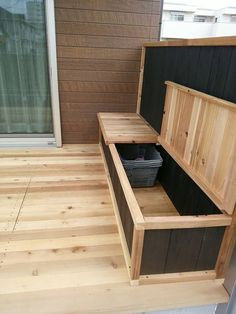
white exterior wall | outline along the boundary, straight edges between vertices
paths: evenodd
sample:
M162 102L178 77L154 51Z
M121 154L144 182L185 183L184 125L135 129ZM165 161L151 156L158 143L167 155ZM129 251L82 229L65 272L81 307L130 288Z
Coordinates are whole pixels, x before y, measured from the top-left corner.
M192 38L217 37L222 36L232 36L236 35L236 23L211 23L203 22L205 23L197 22L191 22L171 21L163 21L162 26L161 38L169 38L178 39L183 38L187 39Z
M178 39L183 38L197 38L206 37L206 34L211 34L211 23L198 23L194 22L184 23L180 21L164 21L162 25L162 29L161 36L163 38L174 38Z
M208 9L203 9L183 4L175 4L168 3L164 4L163 13L162 23L161 38L164 39L197 38L207 37L228 36L236 35L236 22L232 22L232 16L236 16L236 8L225 8L217 11ZM171 20L171 13L184 14L184 21L175 21ZM206 22L194 22L194 16L200 16L206 18Z

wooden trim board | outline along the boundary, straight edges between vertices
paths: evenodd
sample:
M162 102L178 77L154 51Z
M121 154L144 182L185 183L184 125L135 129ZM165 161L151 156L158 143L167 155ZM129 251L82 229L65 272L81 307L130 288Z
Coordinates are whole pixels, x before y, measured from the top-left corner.
M176 46L235 46L236 44L236 36L225 36L223 37L213 37L209 38L189 39L176 40L170 41L166 41L148 42L144 43L144 47L155 47Z
M75 288L57 289L26 293L5 295L0 296L1 313L8 314L20 314L24 313L33 314L51 314L56 311L59 314L71 313L84 314L93 314L99 311L102 313L125 314L172 309L222 303L228 302L229 296L223 285L223 280L211 280L172 283L166 284L140 285L136 287L132 287L126 282L115 283L103 285L87 286L82 286Z
M230 225L226 228L223 240L221 246L216 265L216 272L217 278L224 278L226 270L229 264L231 256L232 256L233 250L235 246L236 240L236 209L234 209L234 213L233 213L231 225Z
M143 81L144 69L145 59L146 49L145 47L142 47L142 52L141 57L140 68L139 83L138 88L137 105L136 111L139 115L140 111L141 104L142 90Z
M155 229L177 229L182 228L180 229L193 228L202 228L209 227L224 226L228 226L231 224L232 218L229 216L224 214L221 214L217 215L211 215L203 216L205 215L197 216L177 216L155 217L144 217L145 222L144 226L146 230Z
M135 228L134 227L133 238L132 250L131 259L131 280L135 280L139 279L140 273L141 263L143 247L144 235L144 230L138 230Z
M114 144L110 144L109 147L114 163L116 167L117 172L126 198L134 224L135 224L137 229L143 229L143 227L144 219L141 211L137 201L134 195L124 169L119 156L117 152L116 148Z
M129 252L129 251L126 240L120 216L116 199L111 180L107 164L106 160L102 147L101 143L100 142L99 146L102 157L104 164L105 174L106 172L108 186L112 201L114 211L118 228L122 248L124 255L125 260L128 273L128 274L130 278L131 262L131 258Z
M216 272L213 270L207 270L205 271L198 271L188 272L176 273L172 273L153 275L141 275L139 280L139 284L141 285L150 284L159 284L175 282L190 282L202 280L212 280L216 279Z
M190 95L196 96L206 100L209 101L213 102L220 106L225 107L230 110L232 111L236 111L236 104L232 102L216 97L210 95L199 91L182 85L176 83L171 81L165 81L165 83L168 87L169 86L176 88L189 94Z

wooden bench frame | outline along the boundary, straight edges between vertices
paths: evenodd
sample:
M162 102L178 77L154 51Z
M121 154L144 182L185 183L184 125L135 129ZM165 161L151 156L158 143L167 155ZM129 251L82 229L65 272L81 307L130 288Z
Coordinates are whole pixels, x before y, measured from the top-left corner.
M236 214L232 217L224 213L215 215L201 216L179 216L157 217L146 217L144 216L136 199L125 172L118 153L114 144L109 144L107 147L113 159L119 178L129 209L134 225L132 244L132 250L131 255L128 249L120 216L117 202L108 167L107 161L104 152L103 146L100 140L100 145L108 180L110 190L115 211L121 240L126 263L130 278L132 284L139 284L157 283L211 279L218 278L222 278L226 267L227 245L224 244L231 240L236 221ZM227 226L216 265L214 270L188 272L182 273L176 273L142 276L140 276L140 271L145 231L156 229L183 229L207 227L217 227L221 226Z
M115 146L113 142L108 143L107 147L113 159L116 169L128 206L134 226L132 242L132 250L131 254L129 253L119 212L116 197L109 172L102 144L102 134L103 130L100 130L100 144L105 166L107 173L109 185L115 210L123 248L127 266L132 284L142 284L185 281L199 280L206 279L223 278L229 262L234 247L236 235L236 207L231 216L223 212L222 214L205 216L190 216L144 217L138 204L128 180L118 154ZM157 229L180 228L192 228L222 226L226 227L214 270L164 274L156 275L140 276L141 257L142 255L145 231ZM142 48L139 82L136 114L140 116L140 111L142 92L146 47L185 46L229 46L236 45L236 36L226 37L169 41L146 43Z

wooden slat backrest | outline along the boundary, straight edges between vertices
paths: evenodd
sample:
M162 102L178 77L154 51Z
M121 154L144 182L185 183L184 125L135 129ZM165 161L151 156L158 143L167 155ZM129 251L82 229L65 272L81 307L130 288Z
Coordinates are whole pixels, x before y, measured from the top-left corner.
M168 152L204 191L220 209L230 214L232 214L236 201L236 104L231 103L197 91L175 83L167 81L167 88L162 126L159 141Z

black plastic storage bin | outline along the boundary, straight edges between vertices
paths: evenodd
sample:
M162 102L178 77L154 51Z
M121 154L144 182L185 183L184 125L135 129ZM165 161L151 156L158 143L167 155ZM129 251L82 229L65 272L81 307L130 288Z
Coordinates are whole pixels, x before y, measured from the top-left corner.
M128 145L117 145L117 148L120 154L122 163L126 172L127 176L132 187L152 187L155 183L159 168L161 167L163 161L161 155L156 149L155 145L149 145L151 144L143 145L132 144ZM134 160L141 155L144 156L144 160Z

